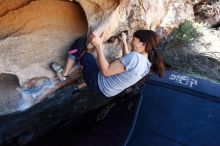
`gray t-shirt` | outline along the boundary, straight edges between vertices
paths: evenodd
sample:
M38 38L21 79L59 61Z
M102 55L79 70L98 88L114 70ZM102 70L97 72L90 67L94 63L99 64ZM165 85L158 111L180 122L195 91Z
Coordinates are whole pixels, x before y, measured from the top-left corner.
M121 92L125 89L131 86L137 82L142 78L149 73L151 65L151 64L147 57L139 53L135 52L131 52L126 55L120 58L121 63L125 66L126 70L125 72L107 77L102 75L99 71L98 78L98 84L100 89L105 96L110 97L116 95Z

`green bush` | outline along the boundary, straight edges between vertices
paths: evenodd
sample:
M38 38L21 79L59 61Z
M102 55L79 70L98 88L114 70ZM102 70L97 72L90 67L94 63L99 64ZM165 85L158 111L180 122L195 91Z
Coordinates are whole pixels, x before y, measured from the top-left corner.
M164 59L165 65L171 69L185 74L194 75L198 77L201 77L209 79L216 82L220 83L220 53L216 52L208 52L208 47L206 51L202 51L202 49L206 43L205 41L204 43L204 38L209 37L209 38L213 36L210 36L215 34L210 33L210 34L206 36L202 35L205 34L203 29L199 29L204 27L200 25L188 20L179 25L179 26L168 38L168 43L166 46L165 50L162 54ZM211 47L211 44L207 45Z
M172 48L176 48L186 46L191 43L195 41L201 36L202 36L202 33L200 32L198 27L194 25L192 21L186 20L185 22L181 23L177 29L170 35L169 40L169 44L167 45L167 49Z

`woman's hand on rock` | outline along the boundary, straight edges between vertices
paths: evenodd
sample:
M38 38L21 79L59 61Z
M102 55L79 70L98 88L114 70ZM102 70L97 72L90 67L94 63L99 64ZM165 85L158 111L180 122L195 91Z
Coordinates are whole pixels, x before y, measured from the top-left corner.
M122 32L119 37L120 41L124 42L122 43L127 43L126 39L127 41L127 34L124 32Z
M97 49L98 49L102 46L104 37L104 32L102 32L100 36L99 36L93 32L90 38L91 38L91 44Z

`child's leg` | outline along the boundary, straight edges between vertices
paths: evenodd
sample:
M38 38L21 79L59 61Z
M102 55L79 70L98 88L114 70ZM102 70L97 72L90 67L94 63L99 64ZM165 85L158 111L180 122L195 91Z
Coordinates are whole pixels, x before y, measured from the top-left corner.
M76 39L70 48L68 52L69 55L66 63L64 68L62 76L67 76L69 75L72 68L75 63L79 61L76 60L78 60L78 56L85 50L86 44L86 39L84 38L80 38Z
M75 63L75 60L71 59L73 58L68 57L67 61L64 68L63 73L62 75L65 76L69 76L69 74L72 68Z

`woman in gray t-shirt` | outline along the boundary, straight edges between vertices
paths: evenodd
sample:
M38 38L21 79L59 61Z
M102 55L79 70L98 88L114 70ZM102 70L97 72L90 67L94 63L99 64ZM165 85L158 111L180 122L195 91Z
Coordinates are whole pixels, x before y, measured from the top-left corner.
M162 57L159 52L155 49L159 42L159 37L154 31L150 30L139 30L134 33L133 38L131 42L132 48L131 52L129 52L127 43L126 41L127 37L125 33L121 33L120 39L123 44L122 57L109 64L104 55L103 50L103 32L100 37L93 33L91 37L91 44L94 46L97 53L96 61L92 54L87 52L85 46L87 40L81 41L84 39L77 39L74 43L70 49L66 67L62 71L61 67L56 64L52 64L52 68L57 72L59 72L58 76L65 78L65 76L68 76L70 70L73 64L77 61L81 65L84 79L89 89L95 92L101 93L108 97L114 96L118 94L127 88L131 86L148 74L150 70L157 74L161 77L163 74L164 66Z

